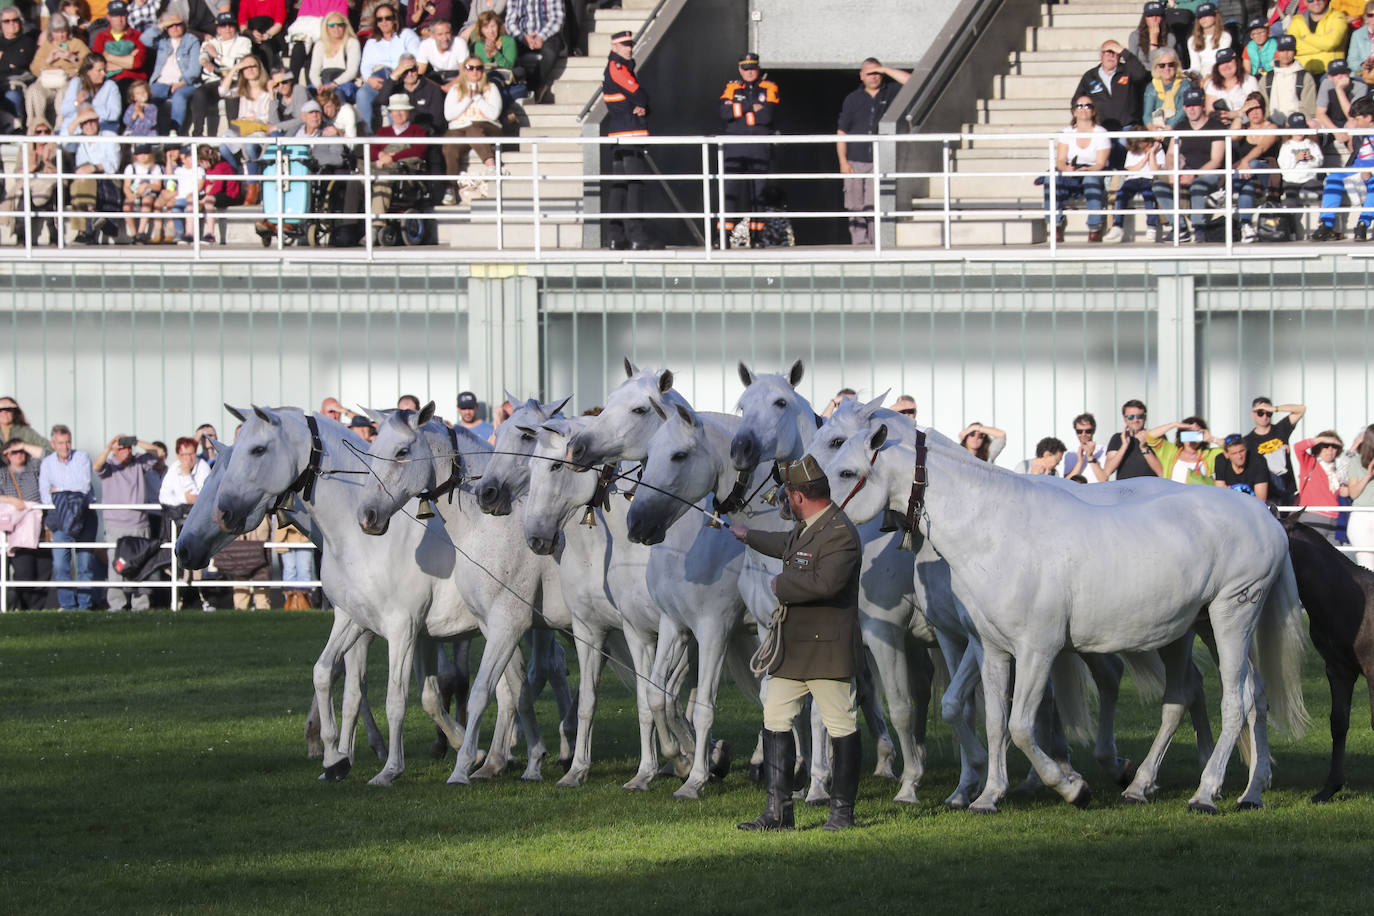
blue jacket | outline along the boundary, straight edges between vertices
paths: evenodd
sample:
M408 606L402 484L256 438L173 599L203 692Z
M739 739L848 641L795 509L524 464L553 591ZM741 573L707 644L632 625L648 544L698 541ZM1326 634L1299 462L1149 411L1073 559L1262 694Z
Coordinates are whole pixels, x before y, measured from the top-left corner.
M201 47L200 41L188 33L183 38L180 45L176 50L176 59L184 82L191 86L199 81L202 70L200 53ZM156 81L167 61L173 54L172 43L169 37L164 36L157 42L155 63L149 73L149 81Z

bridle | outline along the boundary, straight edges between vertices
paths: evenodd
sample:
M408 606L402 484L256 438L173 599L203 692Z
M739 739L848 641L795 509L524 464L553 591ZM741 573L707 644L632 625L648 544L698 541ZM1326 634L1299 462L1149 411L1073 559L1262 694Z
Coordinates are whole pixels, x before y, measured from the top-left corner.
M595 510L609 511L609 487L618 478L617 465L609 463L601 467L593 494L586 504L581 524L588 527L595 527Z
M927 463L928 449L926 434L918 428L915 432L915 455L912 486L905 514L897 519L896 524L889 524L890 516L886 513L882 531L900 530L904 533L898 548L915 553L913 534L924 508L925 489L928 483ZM872 472L858 481L839 507L841 512L866 484ZM882 449L876 449L870 460L871 469Z
M283 514L293 506L293 496L299 493L302 499L307 502L312 500L315 485L321 473L323 449L316 417L312 414L307 414L306 421L310 436L310 449L306 465L289 487L279 495L276 502L270 512L277 515L279 524L284 525Z
M435 500L447 494L449 503L452 503L454 491L463 483L463 461L457 440L457 434L454 428L448 426L447 430L452 449L451 454L451 467L449 477L439 485L418 494L418 499L422 502Z

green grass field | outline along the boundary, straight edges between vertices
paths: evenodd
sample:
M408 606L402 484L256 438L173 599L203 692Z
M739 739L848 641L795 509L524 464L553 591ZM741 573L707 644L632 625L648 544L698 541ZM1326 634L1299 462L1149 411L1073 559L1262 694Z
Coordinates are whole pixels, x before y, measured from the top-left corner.
M365 748L347 782L323 785L301 739L312 663L330 628L323 613L10 614L0 617L0 819L0 909L6 912L137 911L580 913L837 911L865 907L974 912L990 907L1018 912L1366 912L1374 776L1367 696L1357 696L1350 746L1350 787L1328 807L1306 803L1326 773L1328 695L1314 654L1308 667L1307 698L1316 724L1301 743L1277 737L1275 783L1263 812L1234 811L1242 770L1234 761L1220 818L1189 815L1184 806L1199 777L1190 728L1180 732L1164 769L1161 795L1151 807L1122 807L1085 749L1074 753L1098 798L1083 812L1052 797L1008 801L994 818L942 810L958 769L951 733L942 723L932 730L930 767L915 808L894 805L895 784L864 776L857 810L863 829L836 836L817 830L825 811L799 805L797 833L760 836L733 827L758 813L763 794L742 775L760 714L733 686L726 687L717 723L736 750L736 770L697 804L675 802L673 778L633 795L618 788L635 770L637 745L632 697L614 675L605 678L591 783L577 790L556 789L557 765L549 762L544 784L523 784L514 776L465 788L445 786L453 762L427 758L433 729L414 701L407 718L407 771L392 788L365 785L380 766ZM1122 753L1139 760L1147 748L1159 713L1139 706L1131 692L1120 720ZM373 649L372 698L381 718L384 648ZM554 748L552 703L546 695L538 709Z

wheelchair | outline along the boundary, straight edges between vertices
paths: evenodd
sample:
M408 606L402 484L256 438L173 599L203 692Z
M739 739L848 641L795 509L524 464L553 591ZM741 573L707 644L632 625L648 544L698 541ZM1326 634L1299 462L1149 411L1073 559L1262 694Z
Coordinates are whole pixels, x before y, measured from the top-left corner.
M423 175L430 171L427 164L406 165L394 175L386 178L391 188L391 199L386 214L375 214L374 245L390 247L430 245L437 244L437 223L432 219L417 218L419 214L433 213L433 195L435 190L442 187L441 183L407 179L406 175Z
M282 218L281 231L283 246L328 247L347 221L321 218L319 215L343 210L348 182L337 180L289 180L283 183L282 200L279 206L276 201L276 181L270 178L275 172L275 147L268 146L260 159L264 164L264 211L265 218L255 223L255 229L264 247L270 247L277 237L279 212ZM296 177L352 174L354 157L352 151L346 151L342 166L326 167L310 156L308 147L283 145L283 154L287 174Z

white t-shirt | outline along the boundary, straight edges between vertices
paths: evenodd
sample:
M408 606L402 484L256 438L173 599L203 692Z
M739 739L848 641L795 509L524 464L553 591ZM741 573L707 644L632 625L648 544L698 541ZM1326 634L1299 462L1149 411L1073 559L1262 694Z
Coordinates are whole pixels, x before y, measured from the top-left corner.
M1177 482L1186 484L1188 480L1188 473L1194 472L1211 477L1205 458L1200 456L1196 461L1189 463L1180 456L1176 461L1171 473L1171 479Z
M449 73L461 70L462 65L469 55L466 42L455 35L447 53L439 52L435 41L432 37L422 40L416 53L416 62L424 64L431 70Z
M160 180L163 173L160 165L154 164L148 167L141 166L136 162L130 162L125 168L123 173L125 177L133 179L133 193L138 196L151 190L148 186L153 180Z
M173 175L177 198L186 200L188 208L193 200L197 197L201 181L205 175L203 169L182 165L177 168Z
M1066 160L1070 166L1079 165L1096 167L1098 151L1111 151L1111 142L1105 127L1096 124L1091 134L1081 134L1074 125L1066 127L1061 133L1060 143L1066 145L1068 149ZM1087 148L1079 146L1079 141L1085 137L1089 139Z
M1258 91L1258 84L1254 76L1245 73L1235 87L1227 90L1219 90L1210 80L1206 81L1205 95L1208 100L1224 99L1230 111L1237 112L1242 110L1247 96L1252 92Z
M1128 180L1141 178L1148 179L1153 178L1155 168L1163 168L1163 159L1164 155L1162 149L1156 147L1143 152L1127 151L1125 162L1126 173L1123 177Z

